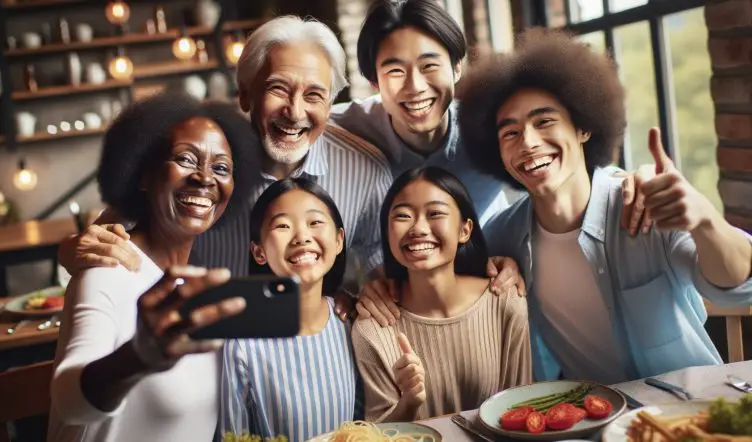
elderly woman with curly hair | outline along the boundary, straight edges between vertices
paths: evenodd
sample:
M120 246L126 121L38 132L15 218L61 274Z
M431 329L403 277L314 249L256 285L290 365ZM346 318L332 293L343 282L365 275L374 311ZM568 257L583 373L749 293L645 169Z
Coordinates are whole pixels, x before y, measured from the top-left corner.
M48 441L206 441L212 439L218 419L219 342L190 340L187 333L241 311L246 306L240 297L200 309L183 319L178 311L182 301L208 287L228 280L229 272L224 269L209 270L186 266L195 237L212 227L222 217L229 218L247 203L252 152L249 123L229 105L201 103L185 95L160 95L135 104L120 115L105 135L97 179L104 202L135 224L128 241L141 257L141 267L133 273L121 267L87 269L74 277L67 288L64 320L58 344L52 390L52 407Z
M633 238L619 226L623 195L620 181L608 168L623 140L625 124L624 92L613 60L560 31L535 29L524 32L514 54L495 57L475 69L466 80L459 125L476 165L530 194L487 223L484 229L492 254L512 257L521 265L528 292L535 378L540 379L588 379L610 384L654 375L691 366L717 364L723 362L703 327L706 316L701 295L718 304L752 303L752 245L749 235L729 225L711 203L683 177L665 154L657 128L650 131L650 144L657 176L642 184L646 209L659 228Z

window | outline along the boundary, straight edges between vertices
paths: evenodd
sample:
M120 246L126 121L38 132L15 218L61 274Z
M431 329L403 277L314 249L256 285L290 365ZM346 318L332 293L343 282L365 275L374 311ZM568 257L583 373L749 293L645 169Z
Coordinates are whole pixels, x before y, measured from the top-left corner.
M589 43L594 49L613 52L620 67L620 75L626 87L628 126L620 165L630 170L653 161L647 147L648 129L652 126L661 126L665 147L687 179L721 210L722 206L717 188L718 172L713 107L710 91L711 64L707 48L707 30L703 17L705 0L530 0L528 17L544 17L547 26L566 27L580 35L580 39Z
M514 33L511 6L509 0L488 0L488 11L492 45L495 51L500 52L511 52L514 47Z

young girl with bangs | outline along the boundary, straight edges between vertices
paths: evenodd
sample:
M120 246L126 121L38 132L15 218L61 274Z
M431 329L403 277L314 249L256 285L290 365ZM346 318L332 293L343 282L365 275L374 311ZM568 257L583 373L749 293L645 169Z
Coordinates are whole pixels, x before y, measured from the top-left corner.
M373 319L358 319L353 328L352 342L365 389L366 419L374 421L413 421L475 408L499 390L532 382L532 370L526 299L515 295L495 296L489 290L489 280L486 276L487 249L472 203L464 186L450 173L434 166L408 170L393 183L382 206L380 219L386 278L396 280L401 297L400 316L395 325L383 328Z
M300 335L290 338L258 339L232 339L224 347L221 393L221 431L237 434L249 433L264 438L285 436L291 441L304 441L321 434L336 430L344 422L361 418L362 410L356 413L356 394L359 383L350 340L350 326L336 317L333 300L323 295L335 293L341 284L345 270L345 237L342 218L332 198L318 185L306 179L290 178L275 182L259 197L251 213L251 253L257 266L254 273L272 273L278 276L296 276L300 284Z

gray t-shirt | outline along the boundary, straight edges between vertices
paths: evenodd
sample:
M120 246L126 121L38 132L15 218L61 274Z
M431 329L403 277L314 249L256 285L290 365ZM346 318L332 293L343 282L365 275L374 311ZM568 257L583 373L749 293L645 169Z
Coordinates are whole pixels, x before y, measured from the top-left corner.
M449 108L449 122L448 131L442 148L427 156L415 151L404 142L392 128L390 116L382 104L380 95L375 95L365 99L334 105L330 113L330 121L365 139L383 151L388 158L395 178L406 170L423 165L442 167L456 175L466 187L474 203L476 211L482 224L492 215L507 208L512 200L516 200L519 194L501 181L479 171L471 162L467 152L462 145L457 118L458 101L453 101Z

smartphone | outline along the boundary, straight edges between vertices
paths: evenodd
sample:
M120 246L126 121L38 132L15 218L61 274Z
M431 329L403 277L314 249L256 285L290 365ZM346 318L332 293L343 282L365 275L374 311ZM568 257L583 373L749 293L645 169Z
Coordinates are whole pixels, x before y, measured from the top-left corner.
M256 275L231 279L224 284L209 289L187 300L179 309L182 317L188 317L193 310L230 298L238 296L245 298L246 308L241 313L189 333L193 339L267 338L276 338L297 336L300 328L300 310L299 285L297 279L288 277L279 277L272 275Z

